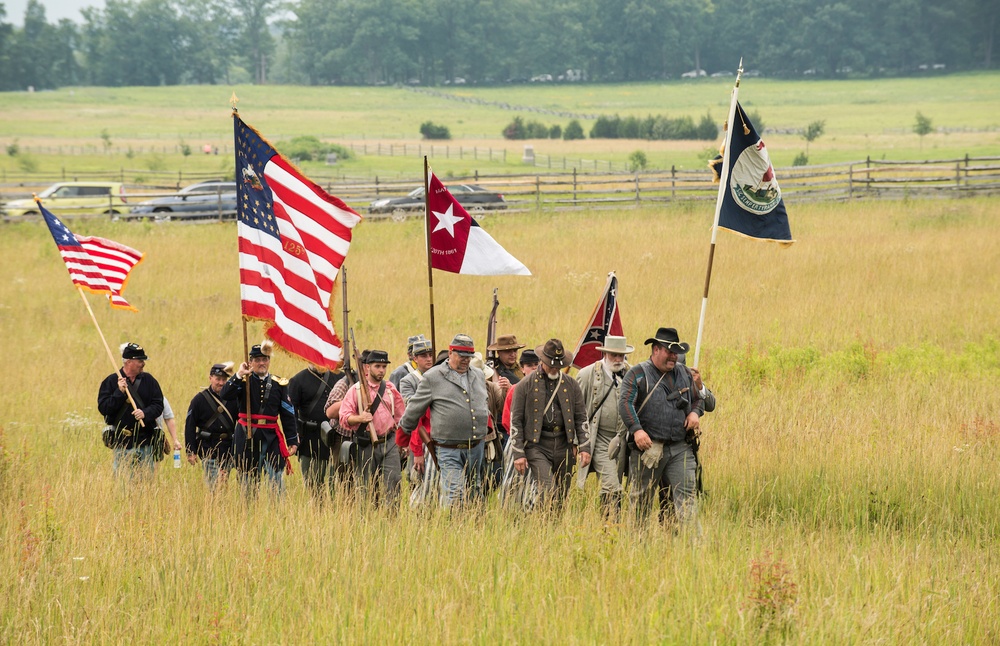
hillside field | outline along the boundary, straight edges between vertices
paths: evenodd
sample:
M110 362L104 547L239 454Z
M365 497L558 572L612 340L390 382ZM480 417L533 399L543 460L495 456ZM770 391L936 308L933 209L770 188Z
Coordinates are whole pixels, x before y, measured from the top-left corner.
M0 392L0 643L621 643L991 644L1000 641L1000 474L1000 337L1000 259L996 199L788 205L795 244L786 250L721 232L718 242L700 366L720 405L703 420L707 496L700 501L701 536L656 525L603 524L593 478L560 517L504 511L492 499L483 508L450 515L403 507L394 515L341 496L320 506L309 499L297 468L280 503L264 497L248 508L233 485L210 499L197 468L172 469L166 460L150 486L128 491L112 477L110 452L100 444L96 392L111 367L79 295L75 294L49 233L39 222L6 224L1 235L0 332L8 349L8 385ZM583 331L609 271L617 271L623 323L637 362L648 356L642 341L666 324L694 345L708 254L711 207L682 204L633 210L565 213L531 212L481 218L482 227L533 271L532 277L471 277L434 273L438 345L465 331L483 347L492 288L499 287L499 330L535 345L554 335L572 345ZM180 419L215 361L238 360L242 351L235 225L78 221L69 222L77 233L109 237L146 252L125 292L140 313L115 311L88 296L111 345L137 340L151 356L145 368L159 380ZM347 259L352 321L360 345L386 349L398 366L408 334L429 331L422 223L362 221ZM288 377L304 365L282 354L272 371ZM260 325L251 325L251 343L260 340Z
M721 125L728 111L733 79L705 79L694 81L609 85L583 84L432 88L446 97L395 87L196 86L148 88L64 88L53 92L0 92L0 147L17 143L25 152L16 157L0 156L0 173L45 172L138 169L232 173L231 155L201 155L204 144L232 150L229 97L236 92L242 117L275 143L308 134L339 145L412 144L408 156L358 155L330 169L317 162L303 164L304 170L356 177L420 177L421 167L417 150L420 124L428 120L450 129L452 154L434 158L435 169L457 175L524 172L523 146L530 143L539 157L610 162L621 168L636 149L646 153L651 168L702 168L720 141L560 140L505 141L500 133L515 116L565 128L571 117L545 114L545 110L577 115L588 134L595 115L701 117L708 112ZM895 160L936 159L1000 155L1000 72L912 78L826 81L749 78L742 82L740 98L749 113L760 115L775 166L788 166L807 146L799 133L814 121L825 121L825 134L809 145L809 163L816 164L871 158ZM918 111L930 119L936 131L921 138L912 131ZM496 151L493 162L453 153L459 147ZM180 153L184 144L194 152L186 157Z

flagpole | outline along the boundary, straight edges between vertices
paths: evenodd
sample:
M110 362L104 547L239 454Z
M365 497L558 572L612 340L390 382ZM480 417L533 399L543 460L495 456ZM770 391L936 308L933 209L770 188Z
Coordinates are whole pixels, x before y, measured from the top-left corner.
M347 280L346 264L341 266L342 298L343 325L344 337L342 340L343 358L342 364L345 376L351 384L350 371L350 344L347 331L349 330L349 318Z
M743 71L743 59L741 58L738 69L735 84L732 92L731 103L726 124L726 131L720 182L715 209L707 268L693 362L691 367L697 368L699 364L700 352L706 314L720 216L726 188L728 184L729 166L731 151L731 143L741 78Z
M429 168L427 156L424 156L424 185L425 207L425 226L427 257L429 301L431 341L433 351L437 352L434 308L433 277L431 247L431 233L429 213Z
M87 310L92 320L104 346L108 357L115 373L118 373L120 369L101 329L94 313L84 293L83 288L77 286L77 290L85 304ZM125 393L134 410L138 408L134 400L130 391L126 388Z

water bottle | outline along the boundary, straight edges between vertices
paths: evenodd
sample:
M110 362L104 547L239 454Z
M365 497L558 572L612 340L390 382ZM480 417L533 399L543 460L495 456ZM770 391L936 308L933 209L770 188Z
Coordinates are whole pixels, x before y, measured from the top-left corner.
M175 469L181 468L181 452L178 448L173 451L173 465Z

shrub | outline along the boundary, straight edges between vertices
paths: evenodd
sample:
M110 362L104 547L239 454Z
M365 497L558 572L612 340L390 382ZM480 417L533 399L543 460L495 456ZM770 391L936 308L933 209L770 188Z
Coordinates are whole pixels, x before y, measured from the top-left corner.
M449 128L447 126L436 124L430 121L427 121L420 125L420 132L424 139L433 140L447 140L451 139Z
M562 129L560 125L556 124L549 129L549 139L560 139L562 135Z
M645 153L641 150L637 150L630 154L628 160L630 169L634 171L644 170L648 164L648 159Z
M804 166L808 165L809 160L808 155L804 152L800 152L794 159L791 166Z
M11 143L6 146L6 153L12 157L17 156L20 151L19 146L18 139L14 139Z
M512 140L521 140L527 138L523 121L520 117L516 117L503 130L502 134L505 139Z
M549 137L549 128L540 122L534 121L529 121L526 125L526 137L529 139L544 139Z
M348 159L351 155L350 151L343 147L335 144L327 144L322 142L314 136L305 135L294 138L287 143L281 145L280 150L283 155L290 159L297 159L301 161L313 161L320 160L330 153L336 153L340 159Z
M562 135L564 140L580 140L585 138L585 134L579 121L574 119L569 122Z
M183 156L187 157L191 155L192 151L190 145L186 143L184 139L180 139L179 144L180 151Z
M703 140L713 140L717 138L719 134L719 128L712 118L710 113L706 113L701 119L697 127L697 138Z

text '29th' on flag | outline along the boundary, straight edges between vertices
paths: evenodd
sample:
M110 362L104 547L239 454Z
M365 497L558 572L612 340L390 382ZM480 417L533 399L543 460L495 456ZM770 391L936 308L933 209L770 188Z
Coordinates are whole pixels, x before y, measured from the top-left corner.
M719 218L719 227L750 237L775 242L785 246L793 243L784 201L766 147L741 106L737 103L734 124L730 124L729 165L726 186L719 188L723 195ZM722 162L721 156L709 163L719 179Z
M333 368L342 360L342 345L334 330L329 309L335 280L349 249L353 229L362 217L339 199L330 195L299 172L254 130L234 114L236 150L236 177L238 188L238 228L242 312L244 316L268 322L266 335L292 354L317 365Z
M39 209L53 237L62 258L74 284L93 293L107 294L111 307L133 311L138 311L126 301L122 294L133 267L144 259L144 254L136 250L116 242L98 237L76 236L53 214L38 201Z
M618 280L614 273L610 271L605 289L593 312L591 319L574 352L573 366L577 368L583 368L602 358L602 351L597 349L604 345L607 336L624 336L617 298Z
M428 216L431 224L430 247L431 266L436 269L460 274L477 275L532 275L526 266L510 254L487 233L468 213L433 173L429 176Z

